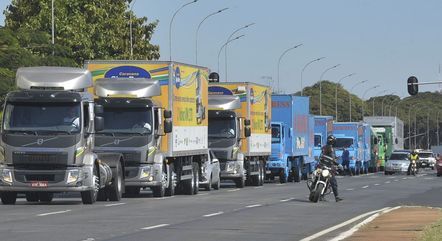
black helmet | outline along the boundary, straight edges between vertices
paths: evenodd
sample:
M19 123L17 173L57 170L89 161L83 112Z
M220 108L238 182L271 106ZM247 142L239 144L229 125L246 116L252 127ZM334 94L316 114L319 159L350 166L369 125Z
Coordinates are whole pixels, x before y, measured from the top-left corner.
M335 145L336 141L336 140L335 136L331 135L330 134L327 138L327 144L329 145L333 145L331 146Z

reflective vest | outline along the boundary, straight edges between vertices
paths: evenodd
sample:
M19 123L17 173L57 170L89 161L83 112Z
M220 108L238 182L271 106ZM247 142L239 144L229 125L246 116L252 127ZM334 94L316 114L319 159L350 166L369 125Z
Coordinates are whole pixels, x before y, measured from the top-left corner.
M417 161L419 159L418 154L413 154L415 155L411 154L410 157L411 160Z

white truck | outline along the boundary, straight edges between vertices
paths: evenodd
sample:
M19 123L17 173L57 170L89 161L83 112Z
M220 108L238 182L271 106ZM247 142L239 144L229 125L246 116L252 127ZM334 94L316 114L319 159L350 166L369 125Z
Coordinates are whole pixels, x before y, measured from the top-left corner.
M0 144L0 196L3 204L15 204L18 193L24 193L28 202L48 202L52 201L54 193L63 192L80 192L83 204L92 204L99 198L103 200L119 201L124 191L124 164L122 155L118 153L102 153L98 156L93 150L95 132L102 130L104 122L102 115L103 107L94 104L93 96L86 89L92 87L91 73L85 69L56 67L30 67L18 69L16 76L16 83L19 90L8 93L5 103Z

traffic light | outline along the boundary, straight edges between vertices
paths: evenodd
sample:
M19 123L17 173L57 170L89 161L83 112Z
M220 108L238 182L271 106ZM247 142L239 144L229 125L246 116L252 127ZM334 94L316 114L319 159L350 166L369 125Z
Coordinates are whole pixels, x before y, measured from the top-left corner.
M409 77L407 81L408 93L411 95L416 95L418 92L418 79L414 76L410 76L412 77Z

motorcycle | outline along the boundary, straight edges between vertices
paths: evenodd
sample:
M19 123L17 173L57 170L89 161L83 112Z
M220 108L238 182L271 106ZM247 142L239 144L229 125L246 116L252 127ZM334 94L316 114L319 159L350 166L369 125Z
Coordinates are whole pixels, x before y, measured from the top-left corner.
M330 184L329 182L332 174L331 173L331 168L330 168L326 166L318 166L318 168L313 172L312 179L307 182L307 185L310 191L309 200L316 203L320 200L321 196L330 194L331 193L331 189Z
M411 175L415 176L417 173L418 172L416 160L411 160L411 167L410 169Z

